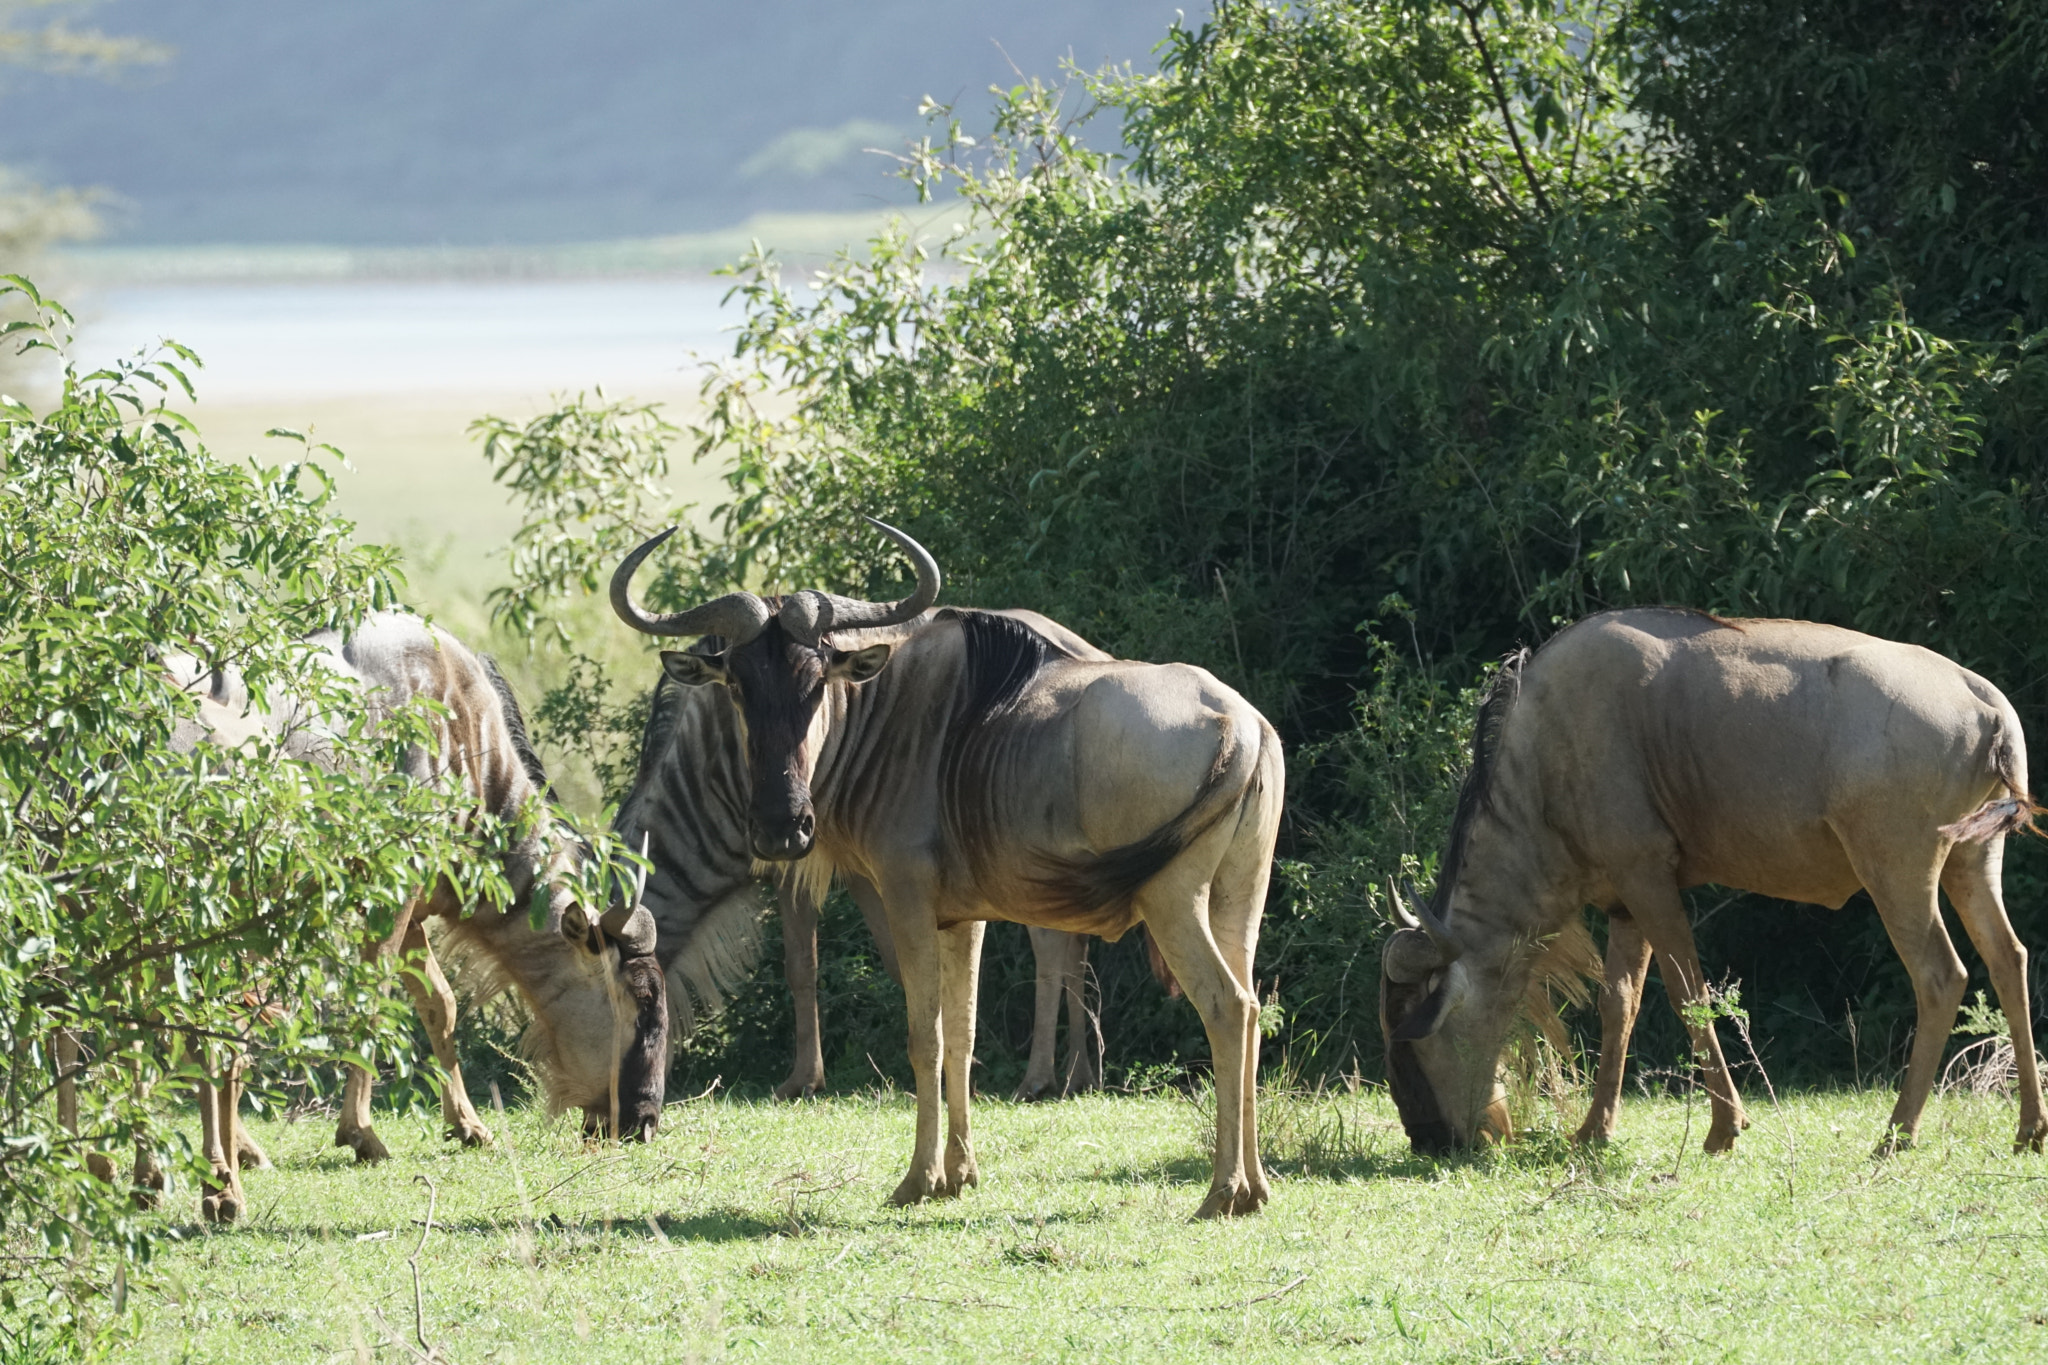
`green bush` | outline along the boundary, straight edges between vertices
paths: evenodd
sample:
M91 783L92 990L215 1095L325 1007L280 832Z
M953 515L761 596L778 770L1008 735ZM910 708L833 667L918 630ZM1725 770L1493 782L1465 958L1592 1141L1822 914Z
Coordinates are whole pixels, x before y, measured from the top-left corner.
M331 511L322 450L281 466L234 467L211 458L172 406L197 358L170 342L159 352L85 375L68 368L56 406L41 415L11 397L0 402L0 909L7 926L0 989L0 1355L86 1348L120 1330L129 1278L165 1225L136 1215L126 1186L89 1175L87 1157L106 1152L123 1172L137 1143L154 1150L177 1182L205 1175L187 1119L167 1117L163 1101L242 1050L279 1084L342 1060L409 1060L391 967L360 962L363 934L389 932L398 908L440 874L471 890L502 889L502 877L454 822L455 793L405 780L396 761L404 745L432 741L422 717L404 713L368 733L356 694L296 641L311 631L349 624L391 599L390 552L355 548ZM316 708L334 734L335 769L279 760L265 743L227 764L218 748L181 758L169 741L196 701L171 683L161 660L172 649L240 670L258 700L292 698ZM69 316L17 276L0 286L34 315L8 326L15 345L62 350ZM77 1132L58 1123L52 1038L75 1029L85 1044Z
M1602 607L1648 602L1831 621L1939 649L2002 685L2030 725L2043 714L2042 500L2035 443L2048 415L2043 274L2048 30L2026 4L1802 0L1746 3L1223 0L1207 22L1170 31L1156 76L1112 70L998 92L992 136L975 139L944 109L907 171L935 201L957 195L960 230L931 255L901 232L792 287L760 252L739 264L735 291L748 312L733 357L707 380L696 454L726 464L731 493L689 552L667 554L658 591L673 601L744 585L887 592L894 562L857 514L883 515L933 548L954 602L1038 608L1122 656L1202 663L1267 710L1294 747L1291 811L1259 972L1287 1020L1278 1041L1304 1067L1373 1067L1378 1031L1359 993L1381 925L1376 888L1440 839L1475 680L1503 652ZM1911 994L1874 917L1725 903L1717 892L1698 901L1704 959L1742 981L1771 1064L1814 1078L1880 1070L1898 1058ZM2041 854L2015 845L2008 880L2022 937L2040 937ZM590 548L607 558L667 517L665 508ZM1127 157L1090 148L1090 122L1120 124ZM1674 1040L1650 1010L1646 1047Z

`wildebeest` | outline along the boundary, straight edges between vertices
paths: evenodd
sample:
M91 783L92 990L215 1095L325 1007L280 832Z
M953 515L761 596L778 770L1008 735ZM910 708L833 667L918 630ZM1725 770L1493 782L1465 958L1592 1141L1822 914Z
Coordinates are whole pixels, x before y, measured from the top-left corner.
M980 941L984 920L1003 919L1114 938L1141 921L1203 1019L1212 1050L1218 1103L1214 1174L1203 1216L1252 1212L1269 1196L1256 1141L1257 1005L1251 969L1284 790L1279 739L1257 710L1198 667L1076 659L1029 625L990 612L946 612L899 644L867 635L914 619L934 604L941 579L933 558L909 536L875 522L917 566L918 589L894 604L808 591L766 599L741 591L682 612L650 616L630 598L632 574L668 533L640 545L613 574L614 610L635 629L658 636L720 636L718 653L664 652L663 669L675 682L723 689L743 730L750 851L763 861L813 860L867 878L879 892L902 971L918 1100L917 1142L909 1171L892 1196L899 1205L955 1193L978 1180L967 1115ZM947 1105L947 1139L940 1143L940 1103Z
M1944 889L1988 969L2012 1031L2021 1092L2017 1147L2039 1150L2047 1133L2031 1035L2025 955L2001 904L2003 836L2032 825L2023 734L2013 708L1991 684L1931 651L1817 623L1726 619L1678 609L1628 609L1586 618L1501 672L1481 708L1473 753L1435 893L1384 945L1381 996L1391 1089L1413 1145L1427 1152L1472 1143L1487 1127L1497 1059L1543 942L1592 904L1611 916L1596 1097L1579 1138L1604 1139L1614 1130L1627 1044L1652 950L1703 1060L1713 1109L1706 1149L1727 1150L1747 1120L1711 1023L1708 992L1679 892L1701 882L1834 908L1867 889L1914 983L1919 1026L1881 1151L1912 1140L1965 985L1966 973L1942 924L1936 886Z
M834 869L808 860L764 864L751 852L742 730L733 707L712 689L678 683L664 675L658 679L644 730L635 782L619 809L613 830L632 847L646 839L653 867L645 894L657 927L657 955L670 976L670 1003L687 1030L698 1005L714 1011L754 964L761 910L757 883L764 874L774 883L783 940L785 980L793 998L795 1031L791 1071L774 1092L778 1098L795 1098L819 1092L825 1081L817 996L819 914ZM1053 930L1031 930L1038 982L1033 1043L1020 1097L1036 1097L1055 1091L1055 1032L1062 995L1067 1001L1070 1049L1063 1093L1099 1084L1095 1023L1081 988L1088 938ZM861 909L886 972L902 981L880 897L865 878L842 869L840 876ZM1077 658L1109 659L1091 644L1034 612L1001 613L1027 624ZM930 623L932 611L885 632L897 644Z
M373 719L421 699L432 702L433 749L415 746L403 758L406 775L423 783L456 773L481 810L520 832L501 857L512 895L508 905L464 907L445 878L406 907L389 935L366 945L366 953L415 955L421 972L403 975L445 1075L443 1105L449 1137L477 1146L491 1139L463 1088L454 1039L455 998L426 937L425 920L441 918L449 944L472 957L492 988L514 987L533 1014L526 1045L554 1108L583 1107L589 1127L626 1134L646 1139L658 1123L663 1097L668 1018L663 975L652 959L655 926L635 894L595 914L560 883L563 872L587 851L571 831L547 816L549 783L529 742L516 700L493 665L447 633L403 612L374 614L347 637L333 631L309 637L325 666L357 684ZM199 697L198 715L181 726L173 746L187 750L203 742L234 748L267 731L286 757L331 764L332 730L311 710L290 705L257 711L234 673L206 671L188 656L172 655L164 663L176 682ZM242 1206L236 1133L237 1063L227 1065L216 1094L201 1092L206 1157L217 1175L203 1207L208 1218L232 1222ZM388 1154L370 1123L371 1074L351 1066L335 1141L370 1162ZM526 909L537 888L546 888L546 922L536 931Z

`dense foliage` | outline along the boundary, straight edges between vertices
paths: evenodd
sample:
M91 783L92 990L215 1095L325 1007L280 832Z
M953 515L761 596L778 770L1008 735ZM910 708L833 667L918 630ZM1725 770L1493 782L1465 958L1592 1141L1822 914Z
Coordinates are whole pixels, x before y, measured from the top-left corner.
M164 1227L135 1213L126 1173L137 1146L153 1153L178 1189L203 1177L194 1118L168 1108L236 1052L257 1058L272 1086L350 1058L410 1065L393 968L360 962L364 933L389 933L397 910L437 875L502 894L504 880L455 821L451 792L406 781L398 767L399 745L432 741L424 717L403 711L369 733L357 694L296 640L390 602L390 552L356 549L331 513L323 450L277 467L234 467L211 458L167 400L186 397L190 354L170 343L164 351L85 375L68 369L56 406L45 412L0 399L0 893L6 932L0 959L0 1354L12 1359L119 1327L128 1270ZM173 649L212 667L239 668L257 699L306 705L331 735L333 770L277 759L270 741L254 741L231 763L216 747L179 755L172 732L197 706L165 670ZM10 345L61 348L70 318L20 277L3 286L34 315L9 325ZM55 1105L58 1034L70 1031L82 1045L75 1130ZM102 1153L116 1174L109 1182L88 1169Z
M1993 679L2035 729L2048 695L2040 575L2044 511L2033 446L2047 413L2048 14L2021 0L1566 0L1562 3L1224 2L1208 22L1169 33L1156 77L1115 70L1003 92L985 142L948 116L907 169L929 196L959 195L962 229L932 259L904 236L885 237L798 288L759 255L738 269L748 319L732 360L708 381L699 456L730 461L732 493L672 597L746 584L884 589L897 571L856 518L874 512L911 529L946 566L949 601L1037 607L1124 656L1195 660L1246 691L1294 741L1287 874L1270 912L1260 970L1297 1066L1372 1066L1377 885L1406 860L1434 861L1474 684L1490 660L1596 608L1643 601L1831 621L1935 647ZM1735 902L1717 892L1698 901L1704 960L1742 982L1772 1066L1812 1076L1866 1074L1900 1056L1913 997L1873 915ZM1113 1060L1163 1061L1184 1043L1186 1018L1111 1020ZM2039 862L2028 845L2010 858L2009 894L2023 938L2040 939ZM607 554L655 523L637 506L587 543ZM1090 149L1089 121L1121 126L1128 160ZM1676 1029L1653 1009L1645 1048L1676 1054Z

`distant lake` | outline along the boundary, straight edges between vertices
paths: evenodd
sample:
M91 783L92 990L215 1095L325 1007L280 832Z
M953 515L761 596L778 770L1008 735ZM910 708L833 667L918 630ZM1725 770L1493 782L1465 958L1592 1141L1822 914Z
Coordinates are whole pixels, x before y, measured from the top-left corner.
M615 396L693 388L697 360L729 356L740 311L719 306L730 282L720 277L557 281L355 282L304 284L222 283L119 287L80 291L77 356L95 365L171 337L200 354L206 368L193 378L203 401L218 403L440 393L546 394L601 386Z

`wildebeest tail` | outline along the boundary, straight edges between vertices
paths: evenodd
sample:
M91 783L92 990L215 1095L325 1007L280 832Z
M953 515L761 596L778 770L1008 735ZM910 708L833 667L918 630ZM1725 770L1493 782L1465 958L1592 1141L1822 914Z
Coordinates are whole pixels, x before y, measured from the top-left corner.
M1258 770L1258 743L1269 742L1262 726L1251 745L1240 745L1230 716L1222 716L1224 732L1214 762L1187 807L1145 838L1081 859L1047 859L1044 872L1033 878L1046 900L1078 916L1092 915L1125 904L1190 845L1226 817L1238 811Z
M2008 706L2003 707L1992 747L1991 762L2008 795L1989 800L1961 819L1939 828L1942 835L1956 842L1980 842L2015 832L2041 833L2035 822L2044 809L2033 801L2028 791L2023 755L2016 746L2017 723Z

